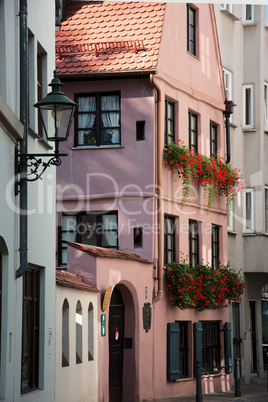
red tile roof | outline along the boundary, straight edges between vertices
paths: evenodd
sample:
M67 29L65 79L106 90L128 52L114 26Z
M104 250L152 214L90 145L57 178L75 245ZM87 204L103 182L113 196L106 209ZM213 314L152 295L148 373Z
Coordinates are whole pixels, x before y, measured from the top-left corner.
M152 262L146 259L144 259L140 257L133 252L129 252L125 250L123 251L119 250L109 249L101 247L92 246L78 243L66 241L63 242L66 243L71 246L87 253L93 256L99 257L110 258L114 258L128 260L135 261L148 264L152 264Z
M165 11L165 3L147 2L135 2L85 1L72 1L67 2L60 30L56 32L56 58L58 74L85 74L109 72L154 71L157 65L160 44Z
M77 275L66 271L60 270L56 270L56 284L67 287L83 290L92 292L96 293L100 291L99 290L93 286L85 283L80 276Z

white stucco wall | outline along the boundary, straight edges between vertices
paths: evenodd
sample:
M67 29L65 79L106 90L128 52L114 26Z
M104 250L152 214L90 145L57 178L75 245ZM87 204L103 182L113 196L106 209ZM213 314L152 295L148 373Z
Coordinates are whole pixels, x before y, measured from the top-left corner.
M56 295L57 299L56 308L57 321L56 328L56 378L55 401L60 402L97 401L98 397L98 336L100 336L100 329L97 324L97 300L98 294L86 291L59 286L57 286ZM65 299L67 299L69 306L69 366L62 368L62 307ZM82 363L76 364L76 305L79 300L82 307ZM88 309L91 302L93 306L93 316L94 360L88 361Z

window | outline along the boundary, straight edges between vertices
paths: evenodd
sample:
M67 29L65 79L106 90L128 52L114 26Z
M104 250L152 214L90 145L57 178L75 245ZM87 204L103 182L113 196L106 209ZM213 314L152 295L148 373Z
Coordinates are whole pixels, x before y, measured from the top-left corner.
M65 299L63 304L62 311L62 367L64 367L69 366L69 304L67 300L68 299Z
M38 48L37 55L37 98L38 102L42 99L44 95L43 92L43 61L44 57L41 51L41 49L39 50ZM42 121L40 113L38 113L38 133L40 137L43 137L43 128Z
M175 217L165 216L164 219L164 264L166 264L171 263L175 261Z
M268 25L268 7L266 4L265 6L265 27L267 27Z
M143 246L143 232L142 227L137 227L133 229L134 241L134 248L142 248Z
M234 7L234 5L232 4L221 4L220 6L221 10L225 10L231 13L233 13Z
M108 146L120 145L121 142L120 137L120 94L94 94L92 95L77 96L76 99L77 104L76 123L75 146L101 146L110 145Z
M218 149L218 129L217 125L211 122L210 125L210 154L211 158L217 159Z
M76 364L82 363L82 307L80 301L78 301L76 307Z
M254 23L254 5L252 4L245 4L243 7L243 23L246 24L250 24Z
M268 83L265 83L264 86L264 130L267 131L268 131Z
M233 73L225 68L223 68L223 74L225 87L226 97L227 100L230 101L233 99ZM231 114L230 119L231 122L233 122L233 114Z
M216 270L219 266L219 226L213 225L212 226L212 265L212 269Z
M265 189L265 233L268 233L268 186L266 186Z
M196 154L198 151L198 116L195 114L191 112L188 112L189 128L189 149L195 152Z
M180 374L180 378L184 378L189 377L188 372L188 353L189 349L188 344L188 322L180 321L179 324L180 333L179 338L180 336L179 343L179 362Z
M202 335L202 362L203 366L204 374L214 374L219 373L221 369L220 348L220 327L219 322L202 321L202 326L203 330Z
M136 124L136 139L137 141L141 141L145 140L145 121L137 121Z
M88 309L88 361L94 360L94 312L92 303L90 301Z
M21 377L21 389L22 393L26 393L38 388L39 366L39 320L40 298L40 270L38 267L30 265L23 277L23 312L22 316L23 320L22 325L22 354Z
M175 131L174 133L175 127L175 107L174 103L166 99L165 100L165 133L164 131L165 139L165 145L170 145L168 144L174 143L174 139Z
M254 95L253 90L254 89L253 85L243 85L243 128L247 129L248 128L252 128L254 127L253 116L253 106L254 98L253 100Z
M187 7L187 51L193 55L197 56L196 36L196 9L192 7L192 6L188 4Z
M118 247L118 235L117 212L101 213L103 212L92 212L88 213L84 212L76 215L64 214L59 216L59 226L58 231L59 239L58 243L59 247L59 265L67 265L67 244L60 242L62 240L102 247L117 249Z
M189 220L189 262L192 267L194 267L198 266L199 262L199 227L198 222L193 220Z
M254 231L254 190L252 189L244 189L243 192L244 200L243 205L244 209L243 224L243 232L246 233L253 233Z
M227 216L227 229L228 231L233 232L234 230L234 207L232 202L230 209L230 210Z

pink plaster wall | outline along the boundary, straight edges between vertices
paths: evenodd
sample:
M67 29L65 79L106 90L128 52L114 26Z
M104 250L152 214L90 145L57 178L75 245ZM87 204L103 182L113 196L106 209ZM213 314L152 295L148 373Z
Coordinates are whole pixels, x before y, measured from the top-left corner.
M73 132L60 151L70 153L57 172L58 194L57 211L92 210L118 210L119 240L120 247L133 249L133 231L128 228L139 224L148 225L148 232L144 237L143 249L136 250L137 254L150 260L158 257L157 236L151 228L157 221L155 212L157 207L152 187L156 178L156 138L155 93L147 78L138 79L72 82L64 82L64 92L72 99L74 93L108 91L121 91L122 147L111 149L73 149ZM166 381L166 339L167 323L177 320L189 321L192 329L192 323L201 320L219 320L222 324L230 319L228 309L199 312L192 310L183 311L171 306L166 294L155 304L154 299L157 282L153 277L153 266L129 261L93 257L68 246L68 269L81 275L85 282L93 284L102 291L109 285L123 284L132 296L135 310L135 373L136 387L134 400L181 396L195 393L195 380L172 382ZM209 155L209 122L213 121L219 125L219 150L222 157L225 153L225 139L223 115L224 105L224 90L212 6L197 3L199 23L199 57L194 57L186 52L186 4L167 3L158 69L155 80L161 91L160 107L162 116L160 130L164 147L164 96L176 102L176 140L181 139L188 145L188 109L199 114L199 136L200 152ZM193 189L191 203L180 210L176 193L180 180L163 166L163 212L176 216L179 222L176 242L177 258L183 253L188 255L188 218L199 220L201 228L200 241L201 246L200 259L211 263L211 223L220 225L220 255L222 260L227 260L227 239L225 201L220 199L209 214L199 205L202 198L200 190ZM109 357L108 337L99 337L99 401L108 401L108 384ZM223 375L203 380L204 391L209 392L228 389L230 377ZM146 334L142 325L142 308L144 301L152 304L152 328ZM136 142L136 120L145 120L145 141ZM88 174L97 173L89 188L87 184ZM98 320L100 327L101 301L99 297ZM148 299L145 299L145 286L148 286ZM192 331L189 340L192 345Z

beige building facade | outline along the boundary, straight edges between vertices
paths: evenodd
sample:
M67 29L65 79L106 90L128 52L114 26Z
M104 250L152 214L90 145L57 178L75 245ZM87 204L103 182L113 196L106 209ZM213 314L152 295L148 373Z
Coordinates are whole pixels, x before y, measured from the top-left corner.
M264 376L264 369L267 357L268 331L267 308L268 304L266 287L268 282L267 244L268 222L268 174L266 152L268 148L268 57L267 53L268 39L267 6L239 4L222 4L214 6L216 16L227 99L235 103L234 111L231 121L231 162L240 167L245 181L244 189L239 196L235 206L228 218L228 238L229 258L237 270L243 270L247 288L244 299L242 304L233 304L232 312L233 330L233 358L240 358L242 373L245 381L249 382L252 378Z

